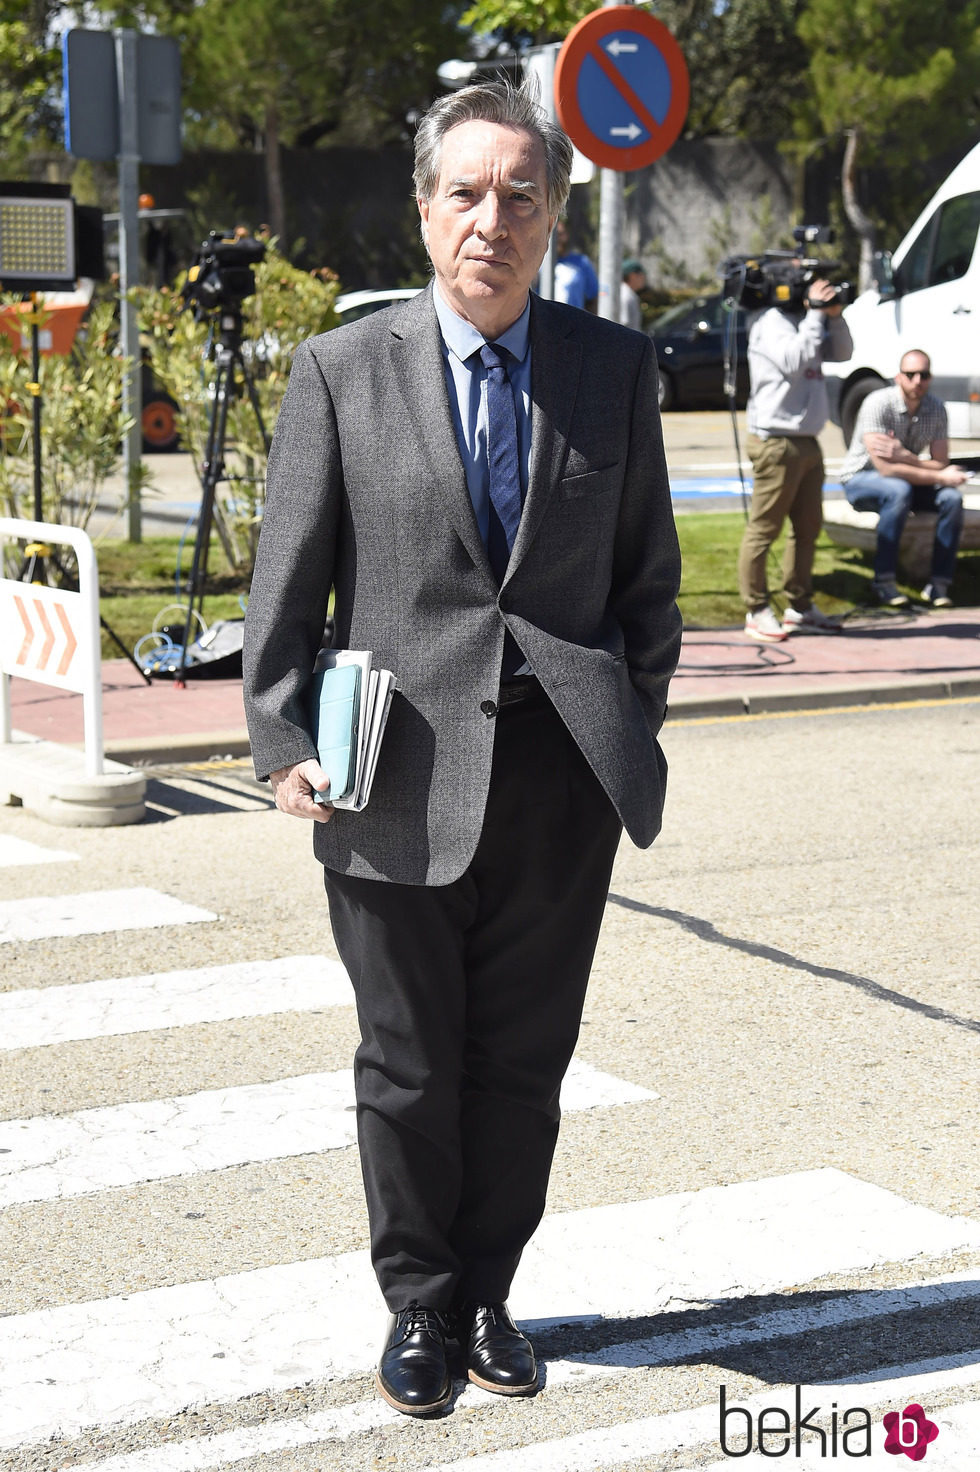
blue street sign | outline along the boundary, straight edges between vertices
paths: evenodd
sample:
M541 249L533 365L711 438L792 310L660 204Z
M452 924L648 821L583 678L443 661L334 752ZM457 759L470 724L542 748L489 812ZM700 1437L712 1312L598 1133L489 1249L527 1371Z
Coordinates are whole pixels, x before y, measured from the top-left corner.
M580 151L602 167L623 171L644 167L665 153L681 132L689 100L689 79L683 55L669 30L657 19L631 6L612 6L593 12L574 27L558 55L555 83L556 105L561 122Z

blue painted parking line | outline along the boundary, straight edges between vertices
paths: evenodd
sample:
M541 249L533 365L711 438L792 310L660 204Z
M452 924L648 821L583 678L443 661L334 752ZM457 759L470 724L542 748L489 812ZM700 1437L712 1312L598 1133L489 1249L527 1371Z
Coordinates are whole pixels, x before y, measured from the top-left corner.
M689 479L679 479L671 482L671 495L674 500L728 497L741 495L741 482L736 478L693 477ZM751 479L746 479L746 489L751 492Z
M671 480L670 488L672 500L723 498L740 497L742 493L742 482L736 477L691 477ZM838 481L826 481L824 485L824 497L842 496L842 487ZM751 495L752 487L752 475L747 473L744 484L746 493Z

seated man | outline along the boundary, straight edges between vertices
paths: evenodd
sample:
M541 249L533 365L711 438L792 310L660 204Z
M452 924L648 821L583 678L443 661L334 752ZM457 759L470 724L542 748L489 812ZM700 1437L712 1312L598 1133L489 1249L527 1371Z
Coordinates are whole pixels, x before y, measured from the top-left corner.
M924 352L912 349L904 354L894 386L871 393L861 405L852 441L842 467L841 478L848 501L859 511L876 511L879 516L872 588L878 602L888 607L905 607L909 601L896 586L899 543L910 510L937 512L931 577L921 596L938 609L953 606L949 593L963 521L962 497L956 488L969 478L969 472L949 463L946 409L940 400L926 391L931 377L930 360Z

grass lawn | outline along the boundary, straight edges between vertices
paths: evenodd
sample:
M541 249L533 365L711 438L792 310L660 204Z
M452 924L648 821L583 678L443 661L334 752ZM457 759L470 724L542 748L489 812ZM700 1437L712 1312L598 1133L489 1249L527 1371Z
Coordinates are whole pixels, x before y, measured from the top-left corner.
M100 611L130 651L155 622L184 623L180 609L165 610L177 601L176 574L179 556L182 569L181 588L189 575L193 552L191 539L181 547L178 538L156 538L137 544L114 540L101 541L97 549L102 594ZM745 613L737 592L736 564L744 523L741 513L696 513L677 517L684 565L680 605L687 628L712 628L741 625ZM822 608L831 613L843 613L870 600L871 555L838 547L822 535L815 560L815 591ZM209 555L209 578L203 613L208 622L241 616L240 598L246 594L249 580L230 572L218 539L213 538ZM980 553L964 553L958 559L953 595L960 605L980 605ZM770 585L778 590L782 540L774 548L770 565ZM103 658L119 658L120 651L103 632ZM920 590L916 585L901 585L913 598Z
M137 544L119 540L102 540L96 547L101 593L100 612L130 653L142 637L163 623L183 625L186 615L186 597L183 591L191 571L194 546L192 537L181 544L179 538L151 538ZM239 599L247 592L248 578L230 572L217 536L209 549L207 586L203 612L208 625L222 618L238 618L243 614ZM102 658L121 658L121 651L102 629ZM181 570L179 595L177 587L178 558ZM183 599L183 608L173 607Z
M714 628L742 624L745 611L737 592L737 559L744 526L742 513L696 513L681 515L676 519L684 564L679 605L687 628ZM872 554L838 546L822 534L818 543L814 566L814 592L823 611L838 615L871 602ZM967 606L980 605L980 552L960 553L952 592L956 603ZM775 594L780 587L780 572L784 541L781 537L770 553L769 584ZM899 587L914 600L921 591L921 586L900 581Z

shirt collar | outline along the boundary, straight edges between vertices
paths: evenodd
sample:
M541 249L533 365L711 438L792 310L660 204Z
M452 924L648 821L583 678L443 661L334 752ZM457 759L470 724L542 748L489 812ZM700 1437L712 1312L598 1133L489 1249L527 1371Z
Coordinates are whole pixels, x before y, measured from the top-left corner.
M445 301L440 291L438 281L433 284L433 300L441 332L448 349L463 361L481 349L487 339L471 324L458 315ZM523 361L528 351L530 330L530 294L525 307L518 319L494 341L506 349L519 361Z

